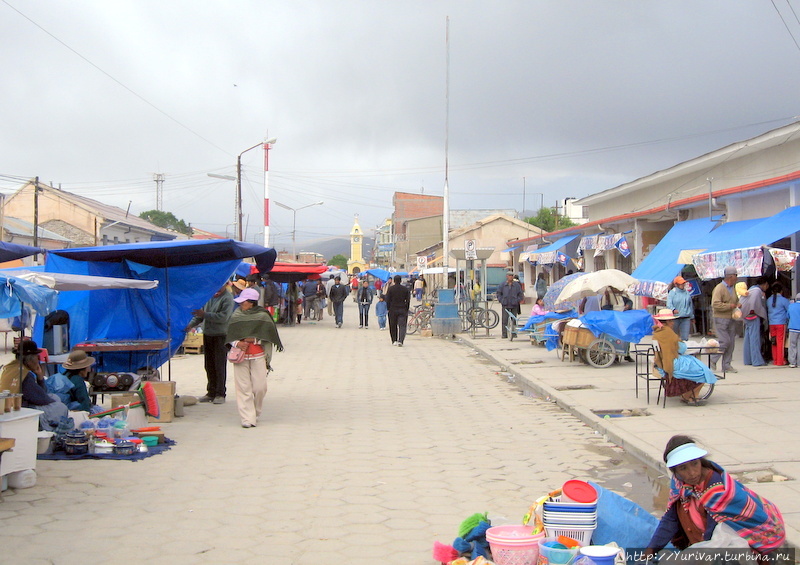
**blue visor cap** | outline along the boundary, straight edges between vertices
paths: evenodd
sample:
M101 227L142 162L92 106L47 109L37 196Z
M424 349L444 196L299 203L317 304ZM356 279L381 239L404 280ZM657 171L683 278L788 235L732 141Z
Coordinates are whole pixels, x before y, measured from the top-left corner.
M700 448L694 443L688 443L677 447L668 453L666 464L668 468L672 468L678 465L697 459L701 458L708 454L708 452Z

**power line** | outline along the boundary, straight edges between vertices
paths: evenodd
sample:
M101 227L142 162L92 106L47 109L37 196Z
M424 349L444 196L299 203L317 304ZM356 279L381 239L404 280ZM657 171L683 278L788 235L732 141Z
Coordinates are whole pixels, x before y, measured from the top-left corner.
M176 124L200 139L229 156L233 155L192 129L151 102L106 71L50 32L28 16L12 5L6 0L1 1L43 32L84 61L140 100Z

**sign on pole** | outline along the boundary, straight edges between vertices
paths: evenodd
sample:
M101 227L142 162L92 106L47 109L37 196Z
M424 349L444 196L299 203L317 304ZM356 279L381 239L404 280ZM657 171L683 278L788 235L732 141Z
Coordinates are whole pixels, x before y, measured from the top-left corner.
M472 239L467 239L469 240L465 240L465 259L470 260L477 260L477 244L476 240Z
M426 269L427 267L428 260L427 256L418 256L417 259L417 268L420 270Z

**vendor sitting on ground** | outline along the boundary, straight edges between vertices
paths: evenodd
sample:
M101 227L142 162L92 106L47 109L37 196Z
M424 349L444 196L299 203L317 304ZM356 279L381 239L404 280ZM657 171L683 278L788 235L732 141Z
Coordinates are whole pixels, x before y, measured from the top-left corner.
M33 408L44 412L39 417L41 429L51 431L57 427L62 417L68 416L68 410L65 404L60 401L56 395L48 393L45 382L44 371L39 361L40 350L35 342L28 340L23 340L20 345L11 352L17 357L3 368L2 382L19 375L19 389L22 394L22 406L26 408Z
M544 306L544 299L541 297L536 299L536 301L532 308L530 316L539 316L544 315L548 313Z
M785 527L781 513L774 504L742 485L717 464L705 458L708 453L697 445L692 438L684 435L675 435L667 443L663 457L672 474L667 510L648 544L646 553L648 557L661 550L671 541L677 548L682 550L698 542L710 540L716 527L725 524L746 541L752 550L765 555L779 548L785 540Z
M78 411L86 411L93 413L102 411L101 407L92 404L87 388L86 383L91 367L95 364L96 360L88 355L85 351L79 350L74 350L69 353L68 358L62 365L65 370L65 376L73 386L67 393L68 397L64 401L69 410Z
M677 317L670 308L662 308L654 318L663 325L654 326L653 339L659 344L655 356L655 368L662 378L666 378L665 391L666 396L671 397L680 396L683 403L694 406L702 406L706 402L696 399L704 384L713 384L717 380L713 372L696 357L686 354L687 347L685 342L681 341L673 329L674 322Z

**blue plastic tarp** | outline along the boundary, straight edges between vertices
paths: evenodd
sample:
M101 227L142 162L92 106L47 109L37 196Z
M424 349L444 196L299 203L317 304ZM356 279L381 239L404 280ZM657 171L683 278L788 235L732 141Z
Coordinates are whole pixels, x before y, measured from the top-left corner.
M633 310L625 311L601 310L587 313L579 318L584 325L591 330L594 335L598 337L602 334L606 334L613 338L632 343L638 343L644 336L652 334L653 319L651 314L645 310Z
M6 262L26 257L40 253L46 253L43 248L29 246L5 242L0 242L0 262Z
M563 313L549 312L543 315L530 316L525 326L519 331L528 331L533 329L534 325L549 320L555 320L572 317L576 317L576 313L575 310Z
M55 310L59 293L47 287L42 286L5 274L0 274L0 283L3 287L0 291L0 318L12 318L20 315L22 310L22 303L28 305L40 315L45 316Z
M89 340L103 340L170 339L169 349L158 352L104 354L104 370L130 370L146 366L160 367L181 345L185 336L183 329L191 318L191 310L200 308L229 278L242 261L238 254L256 251L263 255L266 248L225 239L229 243L216 261L210 261L214 256L212 251L221 249L217 242L160 242L153 246L157 255L149 258L141 253L143 245L122 245L90 250L65 250L47 254L46 272L94 275L159 281L158 287L151 290L98 290L61 293L57 306L70 314L70 346ZM276 253L270 248L264 259ZM132 259L146 259L149 264Z
M392 278L396 275L402 276L406 276L409 274L406 272L391 272L387 270L379 268L367 269L364 273L372 276L386 282L391 278Z
M786 209L770 217L764 218L756 222L745 229L734 230L726 237L717 242L712 246L707 247L703 252L723 251L748 248L771 244L778 240L791 235L800 229L800 206L795 206Z
M603 545L613 542L626 549L646 548L660 521L650 514L643 508L634 502L615 493L593 482L589 483L598 491L597 510L597 526L592 535L592 545Z
M546 253L559 250L567 245L579 236L581 234L576 234L563 237L552 243L543 248L537 249L531 252L532 256L534 254Z
M276 250L230 239L223 240L185 240L153 242L58 250L49 252L48 257L55 255L79 261L106 262L114 262L129 261L153 267L174 267L221 262L253 257L260 273L265 273L271 269L277 257Z
M670 229L656 246L641 262L632 274L633 278L640 280L660 281L666 283L671 283L675 276L679 274L682 268L678 261L681 251L689 248L708 234L715 225L707 218L701 218L677 223Z

